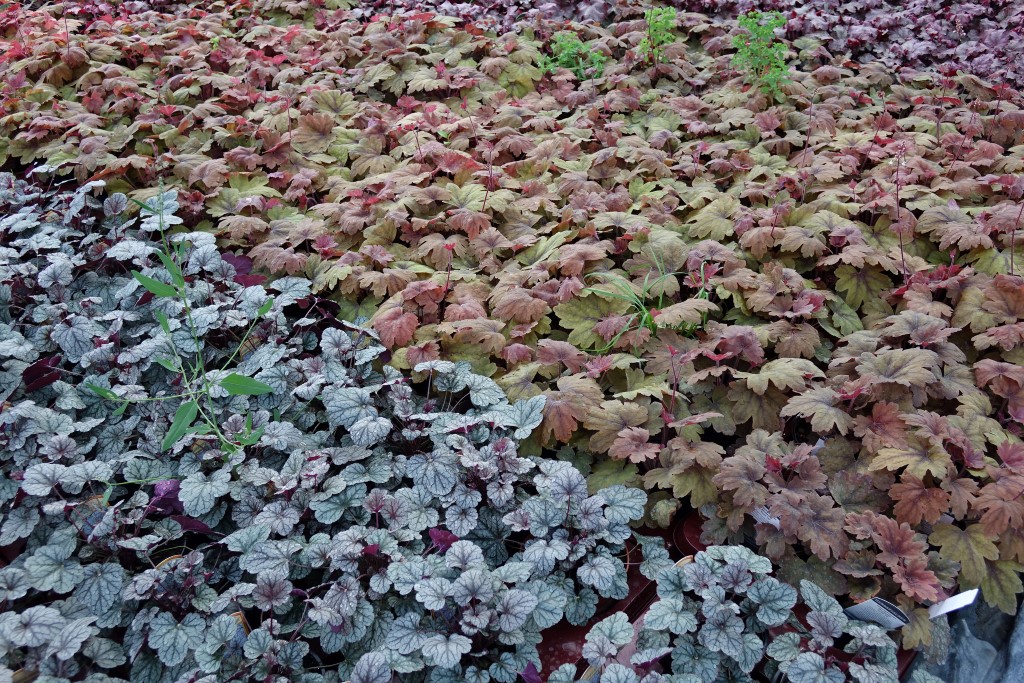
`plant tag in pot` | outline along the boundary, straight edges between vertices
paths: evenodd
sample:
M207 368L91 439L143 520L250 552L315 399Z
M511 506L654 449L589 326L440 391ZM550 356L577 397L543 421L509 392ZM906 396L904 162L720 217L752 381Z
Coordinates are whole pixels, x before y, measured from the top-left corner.
M751 514L757 522L770 525L777 529L781 529L781 521L779 518L772 515L766 506L762 506L752 510Z
M933 619L944 614L960 609L973 603L977 597L978 589L973 589L953 596L928 608L929 618Z
M870 600L857 604L845 609L844 613L849 617L863 621L875 623L889 629L901 628L910 622L909 618L899 607L888 601L877 597Z

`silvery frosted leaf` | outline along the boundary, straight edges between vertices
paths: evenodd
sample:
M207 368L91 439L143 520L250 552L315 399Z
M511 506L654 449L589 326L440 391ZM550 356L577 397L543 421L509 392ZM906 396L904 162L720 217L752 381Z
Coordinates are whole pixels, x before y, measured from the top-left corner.
M48 643L57 637L67 622L58 610L43 606L25 608L20 614L8 613L13 616L3 625L5 638L18 647L39 647Z
M507 584L516 584L528 580L532 573L534 568L532 564L528 562L511 562L497 563L500 565L493 570L492 574L499 580Z
M607 666L601 675L601 683L639 683L639 679L636 673L630 669L618 663L612 663Z
M104 256L118 260L128 260L140 264L144 262L147 256L155 253L157 249L152 243L144 241L129 238L119 240L105 250Z
M701 681L717 681L721 660L721 655L691 641L687 639L677 639L675 648L672 653L672 672L677 675L693 675L699 677Z
M582 625L588 622L595 612L598 601L598 596L592 589L584 587L579 589L576 593L569 595L565 609L566 620L573 625Z
M85 565L82 569L83 576L75 591L75 596L93 615L100 616L106 613L120 600L122 587L125 579L125 570L118 564L107 562L105 563L93 563Z
M447 508L445 512L445 526L453 533L458 536L466 536L476 527L478 516L476 507L464 507L456 505Z
M852 661L849 666L849 672L852 676L852 679L858 683L899 683L899 678L894 667L890 667L880 664L870 662L862 665Z
M258 543L269 539L270 533L269 527L261 525L250 525L238 529L219 541L225 544L231 551L245 554L254 546Z
M434 496L443 496L449 493L457 482L458 464L457 458L452 454L435 450L430 453L417 454L408 459L408 473L416 484L422 487Z
M82 653L98 666L105 669L112 669L124 664L127 660L123 647L112 639L93 637L86 642Z
M297 541L289 539L283 540L270 540L259 542L246 553L239 558L239 567L261 577L274 578L288 578L291 556L300 551L302 546Z
M445 563L447 567L464 571L465 570L476 568L486 568L486 562L480 548L473 542L464 540L460 540L453 543L445 554Z
M624 524L640 519L643 515L644 507L647 501L647 495L642 489L627 487L618 484L603 489L598 493L606 502L605 516L611 524Z
M790 615L798 597L796 589L771 577L766 577L758 580L747 590L747 597L759 606L755 615L762 623L768 626L776 626L782 624Z
M706 615L705 622L701 628L698 637L699 642L704 646L713 651L722 653L734 659L738 658L742 652L743 642L742 636L744 629L743 621L729 609L723 606Z
M252 593L256 607L262 611L269 612L280 606L288 604L291 598L292 583L286 579L280 578L260 579Z
M462 361L454 363L454 367L442 366L436 363L432 366L434 371L434 375L432 379L433 385L438 391L445 392L455 392L462 391L466 386L469 379L473 374L469 363ZM440 368L446 368L444 371Z
M43 657L56 656L60 661L65 661L71 658L80 650L83 643L92 635L94 630L92 624L96 621L96 617L86 617L73 620L67 623L49 644Z
M526 591L518 589L512 589L500 596L496 604L495 610L498 616L497 624L500 631L511 632L521 627L531 615L532 611L537 605L537 597Z
M378 413L373 404L373 393L370 389L359 387L333 387L324 391L322 399L325 408L329 423L332 428L343 427L347 429L360 419L376 417Z
M547 488L550 496L557 504L578 503L588 496L586 481L582 474L574 468L567 468L556 473L549 480Z
M267 286L281 293L274 298L282 307L290 305L299 299L310 296L311 291L311 282L307 279L295 277L286 277L275 280Z
M684 634L696 630L698 624L696 614L688 610L682 601L671 599L662 599L652 604L644 618L644 627L656 630L666 630L676 634Z
M161 662L167 666L176 666L184 661L190 651L202 644L206 623L202 617L194 613L186 614L179 623L172 614L165 612L160 612L149 625L148 642L156 651Z
M295 506L285 500L278 500L268 504L254 519L255 524L267 526L274 535L287 536L299 521L301 513Z
M744 633L742 636L743 643L738 656L734 657L739 669L745 673L750 673L761 661L764 654L764 645L760 638L754 633Z
M673 651L671 647L666 646L664 647L637 650L630 658L631 663L638 666L645 666L650 664L656 662Z
M349 433L354 443L359 446L365 446L369 447L377 445L386 438L393 428L391 421L386 418L377 416L360 418L349 427Z
M361 656L353 669L350 679L350 683L389 683L392 678L392 671L384 655L378 652L371 652Z
M40 520L39 511L34 507L18 507L9 512L0 529L0 546L7 546L22 538L28 537L35 528Z
M634 534L641 546L643 558L639 568L642 574L648 579L656 580L660 573L674 564L661 538L655 537L650 537Z
M469 390L470 399L473 404L479 407L488 407L499 403L505 400L505 395L501 388L491 379L480 375L468 375L466 386Z
M849 619L842 613L831 613L812 611L806 616L807 624L811 630L811 637L823 647L832 647L835 639L842 635L843 631Z
M83 579L83 569L76 559L69 559L71 554L67 547L48 545L36 550L34 554L25 561L25 567L29 581L34 588L41 591L52 591L61 594L70 592Z
M602 636L617 647L622 647L631 641L634 635L634 630L627 616L624 612L617 612L602 620L593 626L586 639L589 640L593 637Z
M513 435L515 439L527 439L533 431L543 421L543 409L547 400L543 394L528 399L519 401L510 406L500 408L495 410L496 421L500 426L515 428Z
M422 580L416 583L415 588L416 600L422 604L425 609L434 611L443 609L452 590L452 585L449 580L437 577Z
M523 559L533 564L537 572L541 574L550 573L554 569L556 562L567 558L570 550L569 544L559 539L546 540L546 539L528 541L523 553Z
M858 648L860 644L874 647L891 648L895 647L895 643L888 635L885 629L878 625L859 621L850 621L847 626L846 632L856 641L858 641Z
M408 613L395 619L391 625L387 641L390 647L404 655L408 655L419 649L428 635L419 627L420 617L418 613Z
M451 594L457 605L465 606L474 600L480 603L488 603L494 595L494 580L488 572L477 569L470 569L461 573L452 584Z
M595 555L588 558L577 570L577 575L580 581L597 589L599 593L604 594L612 589L616 573L616 563L622 564L617 559L602 555Z
M464 636L458 634L454 634L447 637L440 635L431 636L424 641L421 648L423 654L429 665L450 669L458 666L463 655L471 651L472 641Z
M208 476L200 472L189 476L181 482L178 496L186 514L194 517L202 515L212 510L218 497L228 494L231 475L225 468L214 472Z
M27 362L33 361L38 355L34 345L18 332L6 325L0 322L0 356L10 357Z
M70 493L77 494L81 492L85 484L91 481L106 482L112 480L113 470L109 464L99 461L88 461L72 465L60 475L61 488Z
M106 216L110 217L119 215L127 209L128 203L128 198L122 193L118 192L112 194L105 199L103 203L103 210Z
M83 354L93 349L93 338L103 335L103 329L90 319L80 315L72 315L54 325L50 333L50 337L64 352L70 362L76 363L80 360Z
M532 614L533 621L537 628L544 629L553 626L561 620L564 614L564 609L567 602L567 597L564 591L554 586L538 581L531 582L526 589L536 596L538 602Z
M498 662L491 665L488 670L494 680L500 683L512 683L517 680L519 673L524 670L527 665L531 660L527 658L525 654L514 652L505 652L500 655Z
M37 463L26 469L21 486L25 493L36 496L48 496L66 469L64 465L53 463Z
M784 670L790 683L843 683L846 679L842 672L831 666L827 666L821 655L813 652L802 652L795 658L780 667Z
M0 601L6 601L10 603L23 597L27 594L30 588L25 572L22 568L8 566L0 570Z
M807 580L801 580L800 585L800 592L804 601L812 611L841 615L843 611L842 608L837 601L826 593L817 585Z
M42 287L47 288L57 285L66 287L72 283L74 277L73 268L74 264L67 257L62 254L52 254L48 256L50 264L39 273L37 277L37 284Z
M576 664L563 664L553 671L547 679L548 683L576 683L577 669Z
M711 546L704 551L712 558L723 561L726 565L738 564L742 563L748 571L759 574L767 574L772 572L772 565L770 560L755 553L745 546Z

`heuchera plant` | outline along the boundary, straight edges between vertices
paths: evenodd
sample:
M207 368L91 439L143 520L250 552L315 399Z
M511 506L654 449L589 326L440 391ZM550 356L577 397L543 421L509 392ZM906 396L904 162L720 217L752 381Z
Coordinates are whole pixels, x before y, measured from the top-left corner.
M93 4L71 17L15 5L0 11L0 29L13 48L0 56L0 162L88 183L92 179L149 204L163 189L178 192L180 245L190 253L227 250L241 267L275 276L272 304L299 317L366 320L385 349L377 358L421 387L432 378L429 361L463 362L498 385L510 403L543 402L541 424L517 445L522 454L554 454L578 467L592 493L614 484L647 489L646 522L668 526L679 509L703 508L709 538L723 544L749 532L792 585L809 578L846 603L876 594L899 601L914 617L902 640L912 646L930 640L926 604L978 584L986 601L1015 612L1024 557L1021 464L1024 305L1021 298L1024 99L1006 81L861 64L812 40L778 38L792 55L784 103L775 104L729 69L737 26L679 11L664 63L650 67L636 58L648 26L638 2L615 24L577 28L608 59L602 77L579 82L537 67L547 39L565 26L541 20L517 33L498 35L433 14L333 8L308 0L257 0L136 14ZM304 400L323 411L312 370L294 367L304 357L246 361L276 331L273 307L241 343L261 299L218 323L204 313L220 355L204 366L266 383L273 393L213 399L269 411L295 411ZM191 376L143 388L127 365L109 387L77 369L82 379L143 402L145 443L160 447ZM88 359L110 352L78 343L97 321L73 308L44 316L54 338ZM195 344L175 296L142 303L166 311L176 349ZM172 285L151 255L105 260ZM141 340L160 324L146 309L126 327ZM227 437L248 441L265 425L254 414ZM780 526L755 527L749 513L763 503ZM203 453L218 440L193 432L185 443ZM28 271L10 286L17 307L34 303L20 294ZM51 377L49 352L28 376ZM980 13L971 35L986 33L991 19ZM993 11L1020 17L1020 7L992 3ZM355 431L383 429L372 414ZM189 299L194 312L219 303ZM185 280L205 272L199 256ZM260 275L235 272L246 287ZM216 376L209 391L228 391Z
M208 234L176 232L173 263L161 261L154 230L175 223L173 192L160 196L142 222L122 217L129 202L116 193L100 204L91 194L101 183L50 196L3 173L0 196L7 217L0 219L0 382L5 406L0 414L4 566L0 571L0 674L19 669L52 677L152 682L246 678L304 681L387 681L395 672L405 680L510 682L536 658L540 631L565 617L578 624L592 618L600 596L623 596L629 524L643 516L645 493L620 486L589 494L584 477L568 463L520 457L516 445L542 421L543 396L510 404L494 381L470 372L467 364L435 361L417 365L421 385L379 361L385 351L372 331L335 318L336 306L311 294L309 280L293 277L262 284L245 259L217 252ZM667 552L645 537L645 571L652 576L669 562ZM215 429L179 428L181 407L192 404ZM271 392L239 391L244 377L273 387ZM157 282L183 296L155 296ZM203 367L206 376L192 377L187 369Z
M657 579L658 598L638 623L632 625L621 611L597 623L587 635L584 654L591 667L587 681L606 683L641 683L750 681L752 672L771 680L780 671L790 683L808 683L854 681L862 683L896 683L896 646L882 627L847 618L838 602L810 581L802 581L799 590L770 576L772 563L743 546L712 546L694 556L691 563L662 570ZM576 680L569 665L553 673L548 683L570 683Z

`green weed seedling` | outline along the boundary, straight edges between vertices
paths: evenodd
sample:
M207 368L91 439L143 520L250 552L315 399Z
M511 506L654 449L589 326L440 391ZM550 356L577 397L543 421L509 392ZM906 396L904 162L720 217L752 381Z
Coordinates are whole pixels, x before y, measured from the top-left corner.
M780 12L765 13L753 11L738 18L739 26L746 31L747 35L734 37L733 44L737 51L733 58L734 67L746 72L746 79L749 84L759 86L764 92L773 96L781 95L780 85L787 80L788 68L784 59L786 46L775 38L774 31L785 25L786 21Z
M213 380L204 362L200 338L181 265L185 260L186 242L180 241L172 246L165 231L168 226L181 221L172 214L177 207L175 190L159 193L153 205L130 199L142 209L142 214L159 229L164 248L156 253L169 276L170 284L133 270L131 275L147 291L157 298L177 299L182 307L196 353L190 358L190 354L181 353L173 341L172 331L167 315L156 309L154 314L161 328L170 340L171 358L158 358L157 362L170 371L181 375L183 391L175 395L145 398L125 398L108 389L89 383L87 387L102 398L121 403L114 415L123 413L129 404L150 401L181 401L160 449L166 451L187 434L214 435L220 443L221 450L228 454L259 441L264 428L252 429L251 417L243 434L225 435L216 421L212 395L215 387L229 396L242 395L258 395L272 392L273 388L263 382L235 373L229 373L228 369L253 331L256 324L273 307L273 298L268 298L257 312L235 352L218 372L219 379Z
M540 66L545 72L552 72L559 68L566 68L573 72L578 80L582 81L588 78L599 78L603 73L604 66L608 58L605 54L581 41L577 35L571 32L566 31L555 34L552 40L551 47L552 57L541 57Z
M647 32L638 45L638 53L644 54L647 62L651 64L664 62L664 46L674 42L675 38L674 29L677 16L676 9L669 7L648 9L644 14L647 25Z

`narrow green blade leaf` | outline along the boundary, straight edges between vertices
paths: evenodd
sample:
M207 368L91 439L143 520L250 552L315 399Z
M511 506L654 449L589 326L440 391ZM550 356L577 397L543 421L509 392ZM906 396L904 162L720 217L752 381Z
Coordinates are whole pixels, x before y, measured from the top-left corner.
M259 395L273 392L273 387L257 380L234 373L233 373L219 381L220 386L226 390L231 395Z
M260 307L257 312L258 317L262 316L269 312L273 305L274 299L271 297L266 300Z
M167 334L170 335L171 331L169 326L169 322L166 316L162 311L157 310L154 311L154 315L158 321L162 330Z
M111 390L91 383L86 383L86 387L102 398L110 400L116 400L120 397Z
M161 297L173 297L177 295L177 290L172 286L158 281L142 274L137 271L132 271L133 276L143 287L156 296Z
M198 413L198 406L197 401L193 400L184 403L178 408L174 416L171 426L164 439L161 446L162 450L167 450L177 442L187 431L195 419Z
M185 283L182 272L180 268L171 257L162 251L158 251L157 255L166 269L170 274L174 283L179 287L184 287Z

